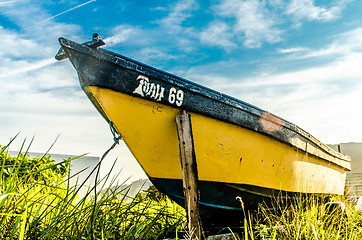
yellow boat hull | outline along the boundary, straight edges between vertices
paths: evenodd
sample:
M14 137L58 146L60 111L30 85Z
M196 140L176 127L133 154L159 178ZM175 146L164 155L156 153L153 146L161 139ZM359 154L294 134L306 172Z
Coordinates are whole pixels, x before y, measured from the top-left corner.
M261 134L227 123L194 113L190 113L192 125L199 180L205 181L252 185L265 188L291 192L337 194L342 195L344 191L345 170L323 159L314 156ZM182 179L179 152L178 138L175 119L179 109L114 91L96 87L88 87L83 89L96 100L106 115L113 123L136 159L150 178L177 179Z

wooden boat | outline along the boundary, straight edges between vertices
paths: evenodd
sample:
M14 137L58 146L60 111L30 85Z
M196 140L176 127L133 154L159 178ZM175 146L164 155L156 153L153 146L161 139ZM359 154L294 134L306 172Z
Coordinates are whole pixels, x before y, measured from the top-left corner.
M112 52L96 48L103 43L96 35L92 41L82 45L63 38L58 39L62 49L55 58L60 59L69 58L78 73L81 87L99 112L107 122L112 121L116 129L123 137L126 144L149 178L158 189L183 206L184 202L178 140L175 117L181 109L186 110L191 116L192 128L198 172L200 196L200 217L213 221L233 219L234 216L240 216L241 205L235 197L241 197L246 209L257 209L260 203L269 202L277 196L295 196L299 194L332 194L343 195L346 171L350 170L350 159L326 146L311 135L297 126L268 112L249 104L218 92Z

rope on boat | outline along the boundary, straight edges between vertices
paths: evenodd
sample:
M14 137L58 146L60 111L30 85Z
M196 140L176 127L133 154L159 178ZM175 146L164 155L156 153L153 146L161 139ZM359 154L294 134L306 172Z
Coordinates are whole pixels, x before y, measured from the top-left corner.
M119 144L119 141L122 140L122 136L117 132L111 120L109 123L109 125L110 129L113 136L113 139L114 141L112 145L103 155L99 162L98 166L96 166L97 168L97 172L95 177L94 194L94 201L93 208L90 220L91 220L91 230L90 228L91 240L93 240L94 239L93 232L94 212L95 213L97 198L97 190L96 190L98 178L102 161L111 150L118 144Z
M96 205L97 194L96 190L98 175L99 177L100 167L102 162L109 152L118 144L119 144L119 141L123 139L121 135L117 132L112 122L110 120L109 125L110 129L113 136L114 141L111 147L106 151L105 151L100 160L97 164L88 175L84 181L81 184L72 196L60 211L50 224L44 231L38 240L41 240L51 228L55 222L67 207L74 199L80 190L84 185L93 173L97 170L95 181L94 192L95 194L94 199L94 203L91 218L91 239L93 240L94 239L93 234L93 226L94 216Z

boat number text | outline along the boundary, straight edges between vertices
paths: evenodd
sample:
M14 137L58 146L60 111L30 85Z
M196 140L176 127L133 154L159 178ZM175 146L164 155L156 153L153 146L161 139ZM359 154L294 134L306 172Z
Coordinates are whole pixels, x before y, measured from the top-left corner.
M183 100L184 94L182 90L177 90L176 88L172 87L169 92L169 95L168 99L169 103L174 104L178 105L176 106L181 106L183 102Z
M132 92L140 95L143 97L147 96L157 101L161 101L162 100L164 96L165 88L158 84L150 82L148 77L141 75L140 74L137 78L138 82L139 80L139 84L138 87ZM169 92L168 101L170 104L174 104L178 106L181 106L183 102L184 96L184 92L181 90L174 87L171 87Z

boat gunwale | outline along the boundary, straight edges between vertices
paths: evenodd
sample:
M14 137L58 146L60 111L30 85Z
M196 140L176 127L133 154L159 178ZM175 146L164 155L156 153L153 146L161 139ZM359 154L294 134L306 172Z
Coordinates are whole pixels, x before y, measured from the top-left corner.
M73 50L81 52L84 54L92 56L100 60L107 61L113 64L118 65L124 68L144 74L158 79L164 82L186 89L192 93L201 95L210 99L227 105L253 115L260 117L262 117L262 114L268 113L273 117L267 120L277 124L279 123L275 120L283 121L283 127L305 138L306 140L306 145L311 142L326 153L339 160L349 163L351 158L334 150L317 139L309 133L296 125L286 120L260 108L236 98L209 88L191 81L153 67L116 53L102 48L94 49L89 47L64 38L59 38L59 41L62 47L64 46ZM328 161L350 171L350 169L343 164L321 157L310 152L307 148L303 149L303 148L294 144L285 142L286 143L302 151L310 153L324 160ZM263 132L255 131L257 132L265 135ZM272 136L266 135L272 138Z

